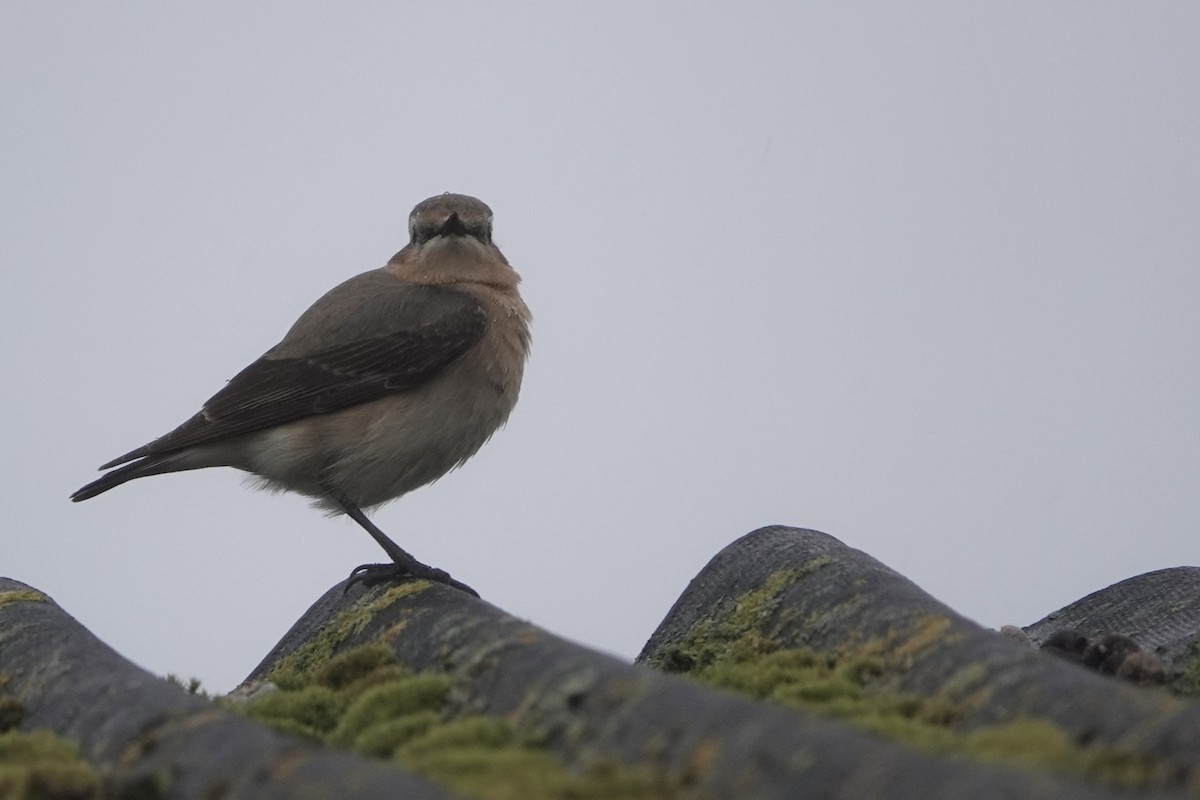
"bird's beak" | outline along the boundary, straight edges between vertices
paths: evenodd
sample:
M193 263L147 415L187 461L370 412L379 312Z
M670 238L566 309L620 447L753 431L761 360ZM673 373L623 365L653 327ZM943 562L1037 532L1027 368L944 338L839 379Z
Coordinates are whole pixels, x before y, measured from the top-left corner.
M458 213L452 211L439 232L440 235L463 235L468 233L468 228L464 225Z

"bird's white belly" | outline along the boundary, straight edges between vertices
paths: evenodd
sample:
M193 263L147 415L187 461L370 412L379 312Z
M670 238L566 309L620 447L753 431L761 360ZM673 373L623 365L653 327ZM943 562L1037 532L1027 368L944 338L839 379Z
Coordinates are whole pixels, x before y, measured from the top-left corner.
M318 505L334 512L341 510L330 500L330 489L340 492L361 508L376 506L433 481L459 465L475 453L507 419L515 403L520 379L496 383L468 357L416 392L394 395L332 413L314 416L258 433L255 462L241 467L263 478L265 488L294 491L316 498Z

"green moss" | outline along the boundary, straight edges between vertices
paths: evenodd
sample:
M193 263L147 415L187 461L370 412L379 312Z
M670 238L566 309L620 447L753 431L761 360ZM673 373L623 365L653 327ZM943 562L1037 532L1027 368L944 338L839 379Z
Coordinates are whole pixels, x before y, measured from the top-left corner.
M533 797L555 797L582 796L577 793L569 795L565 789L571 777L554 758L547 754L520 747L474 746L460 744L452 748L430 751L419 756L397 758L399 762L454 792L471 797L487 797L493 800L522 800ZM592 794L588 797L605 797L605 794Z
M15 590L0 592L0 607L11 603L24 602L49 602L48 596L36 590L28 589L23 590Z
M330 660L337 647L350 637L362 631L378 613L403 598L426 590L431 584L427 581L413 581L393 586L376 598L339 614L335 619L293 652L279 661L271 672L270 679L283 689L304 683L306 674L321 666Z
M421 712L439 712L444 706L449 687L449 680L445 675L425 674L385 682L365 690L351 703L340 719L330 739L333 743L344 746L351 746L359 739L380 741L379 735L370 733L373 727L384 725L394 720L402 720Z
M101 780L93 768L80 759L74 745L45 731L26 733L11 731L0 735L0 796L8 800L99 800L106 795Z
M403 746L415 739L426 735L441 721L440 714L434 711L425 711L407 715L398 719L380 721L364 728L356 733L345 745L351 749L362 754L380 758L389 758Z
M386 646L379 644L368 644L354 649L320 666L315 675L316 682L335 690L343 689L385 668L399 667L391 650Z
M1032 766L1089 775L1125 785L1137 785L1145 783L1154 773L1154 763L1148 758L1107 748L1083 748L1075 745L1061 729L1046 720L1018 719L1007 724L974 730L963 736L965 750L981 760L1001 762L1016 761Z
M675 796L675 788L659 775L599 762L580 774L570 770L536 743L519 736L508 720L477 715L451 716L448 706L451 684L449 676L433 673L413 673L397 663L389 647L371 642L330 658L327 654L368 617L354 612L318 635L324 640L268 676L280 688L234 708L280 731L299 734L373 757L389 759L453 791L484 800L541 800L545 798L648 800ZM370 604L376 610L404 595L386 595Z
M986 688L975 689L987 675L983 664L968 665L958 672L937 696L929 697L888 689L924 651L947 642L950 620L940 615L926 615L914 621L908 630L869 640L840 652L817 652L807 648L780 648L773 635L785 618L779 608L781 592L799 576L794 570L777 571L763 586L740 597L731 612L720 618L703 620L675 647L656 663L667 669L686 672L690 678L782 706L841 719L872 732L925 750L1091 777L1123 785L1146 785L1164 777L1164 768L1145 757L1110 747L1081 747L1050 721L1024 719L963 733L953 728L967 710L986 700Z
M1086 776L1128 786L1148 785L1166 776L1166 770L1151 759L1120 748L1076 745L1064 731L1047 720L1022 719L961 733L952 726L962 717L962 707L944 693L933 697L875 689L870 683L881 670L876 656L838 657L797 648L773 652L752 662L729 660L713 664L693 676L706 683L739 691L770 702L844 720L868 730L914 747L981 760L1007 763Z
M570 798L574 800L604 800L608 798L669 798L678 794L678 790L663 786L645 775L607 762L594 765L582 774L572 774L549 754L516 742L507 726L486 720L466 718L443 726L435 743L428 736L400 750L397 761L455 792L466 796L496 800L526 800L530 798Z
M312 686L296 687L289 691L279 691L268 694L247 704L246 709L250 716L274 727L286 727L289 733L298 733L321 741L334 729L347 702L346 698L323 686Z
M595 763L582 774L569 773L553 756L521 740L506 721L486 717L466 716L436 727L399 748L395 755L395 761L461 794L493 800L524 800L528 798L576 798L583 800L610 798L669 798L678 793L677 789L655 781L646 773L621 767L611 762Z
M667 672L690 673L732 656L740 659L769 651L773 647L762 631L779 609L782 592L802 576L821 568L830 562L829 557L820 557L799 568L780 570L769 576L760 587L739 597L733 608L719 619L705 618L693 627L684 643L665 648L648 661L649 665Z

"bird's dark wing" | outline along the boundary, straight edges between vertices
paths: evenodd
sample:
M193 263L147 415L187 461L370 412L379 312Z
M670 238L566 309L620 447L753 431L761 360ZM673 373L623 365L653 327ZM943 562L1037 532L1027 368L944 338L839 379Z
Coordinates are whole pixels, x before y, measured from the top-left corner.
M170 433L105 465L102 470L149 454L158 454L276 426L312 415L330 412L421 386L468 350L484 333L487 323L486 311L466 293L444 287L403 284L392 287L384 283L383 294L393 293L391 298L377 294L344 312L353 316L353 324L339 324L336 331L326 324L325 336L314 338L303 316L283 342L236 375L226 386L206 402L201 412ZM309 343L332 340L333 344L306 352ZM369 330L379 331L376 335L362 336ZM344 288L337 288L317 305Z

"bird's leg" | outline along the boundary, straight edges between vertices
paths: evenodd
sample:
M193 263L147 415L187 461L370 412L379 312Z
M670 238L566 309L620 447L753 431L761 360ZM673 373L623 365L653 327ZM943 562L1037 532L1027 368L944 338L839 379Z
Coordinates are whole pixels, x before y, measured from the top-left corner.
M369 583L405 576L431 580L445 584L477 597L478 593L469 586L454 579L445 571L427 565L419 561L393 541L367 517L363 511L343 494L334 492L330 495L348 515L371 535L392 560L392 564L367 564L358 566L351 574L347 589L357 581Z

